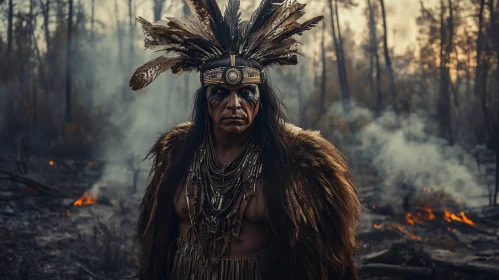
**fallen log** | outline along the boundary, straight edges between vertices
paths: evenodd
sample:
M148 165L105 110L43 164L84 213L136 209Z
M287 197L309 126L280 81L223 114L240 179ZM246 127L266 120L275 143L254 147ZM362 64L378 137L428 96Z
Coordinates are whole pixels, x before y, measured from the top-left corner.
M422 247L420 253L423 257L437 265L443 267L453 270L458 271L465 271L469 273L498 277L494 279L499 279L499 265L494 265L486 263L478 262L482 258L479 256L473 256L455 253L447 250L438 249L434 249L426 247Z
M433 274L433 270L429 268L425 267L407 266L388 264L378 263L370 263L357 266L358 274L373 274L387 276L392 276L394 275L403 276L404 279L408 279L412 278L421 279L420 277L428 277Z
M35 189L41 193L52 197L63 198L68 198L68 195L57 189L34 180L24 176L18 175L8 171L4 170L0 170L0 180L5 180L20 183L28 186Z

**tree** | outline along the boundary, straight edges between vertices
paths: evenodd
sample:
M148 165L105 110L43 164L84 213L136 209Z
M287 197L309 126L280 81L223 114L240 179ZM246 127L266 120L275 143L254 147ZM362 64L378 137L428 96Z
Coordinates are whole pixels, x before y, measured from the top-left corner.
M95 31L94 27L95 21L95 0L92 0L91 5L91 38L92 42L94 42L95 36Z
M499 129L499 41L499 29L498 14L497 7L499 7L499 2L495 8L494 5L494 0L489 0L488 5L490 16L490 31L492 39L492 43L495 50L497 63L496 66L496 76L497 90L496 95L498 105L496 109L497 113L496 140L495 148L496 150L496 178L494 194L493 203L494 206L497 206L497 198L499 191Z
M7 42L7 55L8 57L11 53L12 49L12 41L13 23L12 24L13 16L13 0L9 0L8 13L8 23Z
M319 115L321 116L324 114L325 108L325 102L326 82L326 52L324 42L326 25L324 20L322 23L321 49L322 59L322 69L321 84L319 104L319 111L320 111Z
M337 60L338 72L340 84L341 94L341 98L344 112L345 116L348 116L350 112L350 98L346 68L344 61L344 57L341 38L340 29L338 9L338 0L334 0L336 2L333 8L333 0L328 0L332 27L332 35L335 48L335 52Z
M164 2L166 1L162 0L153 0L154 2L153 13L154 11L154 20L157 21L161 19L161 15L163 8Z
M440 81L438 102L437 107L439 127L442 138L449 140L450 143L453 143L453 139L452 130L450 106L449 83L450 82L449 75L448 60L449 62L449 50L452 50L452 35L453 31L452 20L452 5L449 6L450 14L447 25L445 20L446 8L443 0L440 0L440 8L441 6L440 16Z
M73 16L73 0L69 0L69 8L68 19L67 36L66 59L66 95L65 118L66 124L70 124L72 120L71 117L71 84L72 72L71 74L72 67L71 62L72 52L71 54L72 48L72 38Z
M135 35L134 31L135 29L135 25L136 21L133 20L132 12L134 3L136 1L132 0L127 0L128 4L128 8L129 26L129 42L130 44L129 49L130 53L130 57L129 61L131 66L131 64L134 53L134 47L133 47ZM92 0L94 1L96 0Z
M371 63L373 55L375 59L376 71L376 85L377 89L376 100L376 112L378 117L381 113L382 107L382 90L381 71L379 59L378 48L377 34L376 27L376 23L374 17L374 13L372 5L370 0L367 0L368 4L369 12L369 28L371 36L371 45L370 49ZM370 72L370 78L372 73L372 69Z
M398 105L397 94L395 84L395 78L394 71L392 65L391 59L389 53L387 39L387 27L384 0L380 0L381 7L382 11L383 27L384 33L383 40L385 61L389 77L390 85L390 90L392 102L392 107L396 117L397 117L397 120L399 116Z

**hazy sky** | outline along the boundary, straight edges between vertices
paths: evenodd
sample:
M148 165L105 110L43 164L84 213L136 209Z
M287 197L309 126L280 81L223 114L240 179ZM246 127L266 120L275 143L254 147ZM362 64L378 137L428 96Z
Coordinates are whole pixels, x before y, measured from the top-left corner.
M419 13L420 1L416 0L385 0L385 4L387 11L387 17L389 45L395 47L395 53L402 54L409 45L416 43L417 28L415 22L416 18ZM367 0L356 0L358 6L348 10L342 9L340 13L340 18L344 23L348 23L355 32L355 36L360 38L364 36L363 32L367 32L366 28L367 24L363 12L367 4ZM115 21L114 16L114 5L115 1L109 1L97 0L98 5L97 14L97 18L104 22ZM310 3L306 8L307 13L305 17L307 18L318 15L322 12L328 18L329 14L326 1L312 0L303 0L299 2ZM136 15L152 20L152 6L153 0L138 0L139 5ZM170 9L163 9L163 17L168 16L178 16L182 5L182 1L176 0ZM120 17L124 17L127 12L127 0L117 0L119 5ZM438 4L438 0L423 0L424 4L429 7ZM241 5L250 5L255 1L241 0ZM224 6L224 1L218 1L220 6ZM90 0L83 0L89 7Z

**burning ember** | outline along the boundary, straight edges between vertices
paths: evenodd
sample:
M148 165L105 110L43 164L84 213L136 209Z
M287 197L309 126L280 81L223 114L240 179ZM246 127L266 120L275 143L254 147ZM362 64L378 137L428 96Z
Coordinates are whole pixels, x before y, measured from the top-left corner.
M62 216L67 217L71 217L72 215L72 213L67 209L65 209L62 214Z
M77 200L72 204L75 206L90 205L95 204L97 203L97 199L96 197L91 195L86 192L84 192L84 194Z
M49 163L49 165L53 166L54 165L54 161L50 160Z
M416 223L421 223L422 221L426 221L435 220L436 218L431 208L425 208L420 210L422 211L418 211L416 215L414 215L410 212L406 213L405 218L407 223L411 225L413 225Z

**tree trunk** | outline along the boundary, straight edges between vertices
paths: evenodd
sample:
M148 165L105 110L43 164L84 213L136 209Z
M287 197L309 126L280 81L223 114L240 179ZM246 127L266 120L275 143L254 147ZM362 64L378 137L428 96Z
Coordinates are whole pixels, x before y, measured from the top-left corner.
M300 114L300 118L301 120L300 125L303 129L307 127L307 120L305 112L304 100L303 95L303 88L302 86L304 78L303 78L305 74L305 68L304 64L301 64L300 69L299 75L296 80L297 81L298 101L298 105ZM324 30L325 28L324 24L323 26Z
M444 66L447 85L447 91L452 86L452 82L450 78L450 69L448 65L450 63L451 55L453 49L454 31L454 20L452 0L448 0L449 16L447 21L447 25L448 35L446 48L445 55L445 64ZM447 95L447 124L450 144L454 144L454 135L453 128L451 111L451 107L450 92L448 92ZM457 97L457 88L455 93Z
M31 62L33 41L34 31L33 25L34 17L33 12L34 0L30 0L29 17L29 23L28 44L28 50L29 56L27 59L27 72L26 74L28 75L26 89L27 87L27 94L25 95L29 96L29 85L32 79L33 73L33 68L35 68L31 66ZM35 115L35 102L34 104L35 99L33 95L32 100L32 110L33 108L32 114ZM25 122L29 124L29 121Z
M46 42L45 41L47 50L49 49L50 43L49 21L50 1L51 0L46 0L45 4L43 4L42 0L40 0L40 5L42 9L42 13L44 22L43 21L44 34Z
M325 24L325 20L324 22L323 20L322 25L323 31L322 29L321 46L322 68L321 85L319 105L319 116L317 117L321 118L324 113L325 109L325 103L326 81L326 52L324 42L326 25Z
M498 100L496 109L497 113L496 132L496 175L495 186L494 201L493 205L497 207L497 198L499 190L499 100ZM498 92L496 93L499 98L499 51L497 51L496 54L497 59L498 63L496 71L497 78L496 76L497 88Z
M71 114L71 73L72 67L71 63L72 39L73 14L73 0L69 0L69 8L68 19L67 36L66 59L66 99L65 116L65 120L68 125L72 121Z
M340 54L342 69L343 77L343 81L345 90L343 98L344 102L344 108L346 113L349 113L350 109L349 110L350 102L350 96L349 91L348 76L346 70L346 63L344 53L342 35L341 37L341 32L338 8L338 0L335 0L335 9L336 21L338 37L339 54Z
M13 35L12 37L13 29L13 0L9 0L8 13L8 18L7 45L7 55L9 56L11 53L12 49L12 45Z
M377 107L376 112L378 117L380 116L382 109L382 90L381 71L379 59L378 49L378 45L376 27L372 6L370 0L367 0L368 3L370 19L371 43L371 53L374 54L376 66L376 75L377 91L377 95L376 101Z
M125 30L122 23L119 18L119 13L118 0L115 0L114 5L116 21L116 32L118 48L118 55L117 59L121 69L122 69L127 65L123 63L123 39Z
M95 37L94 22L95 24L95 0L92 0L91 5L91 38L92 42L94 41Z
M329 0L329 5L332 28L332 34L335 47L335 52L337 59L338 73L340 85L341 93L341 97L344 113L346 118L348 119L349 111L349 105L350 105L349 101L348 82L347 82L345 66L343 62L343 58L342 47L339 32L340 27L338 17L337 0L335 0L336 9L334 9L333 4L333 0ZM338 36L336 33L336 26L338 29Z
M450 112L449 107L450 103L449 92L448 69L446 63L447 65L446 45L450 42L447 42L447 34L446 25L444 19L445 12L445 8L443 0L441 0L440 29L441 36L440 45L440 78L439 97L437 110L438 116L440 133L443 138L448 140L452 142L450 130Z
M384 34L383 38L384 44L384 53L386 65L389 77L390 89L393 110L398 121L399 118L399 114L397 94L396 90L395 81L395 77L390 56L389 53L387 39L387 28L385 8L384 4L384 0L380 0L381 7L382 11L383 26Z
M132 64L132 60L134 55L134 40L135 36L134 29L134 22L132 14L132 9L133 0L128 0L128 6L129 26L129 37L130 43L129 49L130 55L129 59L130 65L129 69L130 68Z
M157 21L161 19L161 15L164 3L164 0L154 0L154 6L153 10L154 14L154 20Z
M498 11L496 11L496 7L494 7L494 1L490 0L488 4L489 8L490 15L492 36L493 46L495 50L496 54L496 59L497 63L496 68L496 78L497 88L496 97L499 97L499 44L498 40L499 36L499 32L497 22ZM497 114L497 121L495 137L496 161L496 178L494 196L493 201L493 205L497 207L497 198L499 191L499 100L496 108ZM499 0L497 5L499 6Z
M483 89L481 87L480 77L484 74L482 62L483 60L482 56L483 34L483 23L484 19L483 15L485 3L485 0L480 0L480 7L478 16L479 20L478 25L478 31L476 47L476 66L474 82L474 100L478 99L482 100L480 104L482 108L484 107L483 100L484 99L480 97L483 93ZM483 121L481 127L479 137L479 142L486 142L488 138L487 133L487 126L486 122L487 117L483 114L482 119Z

